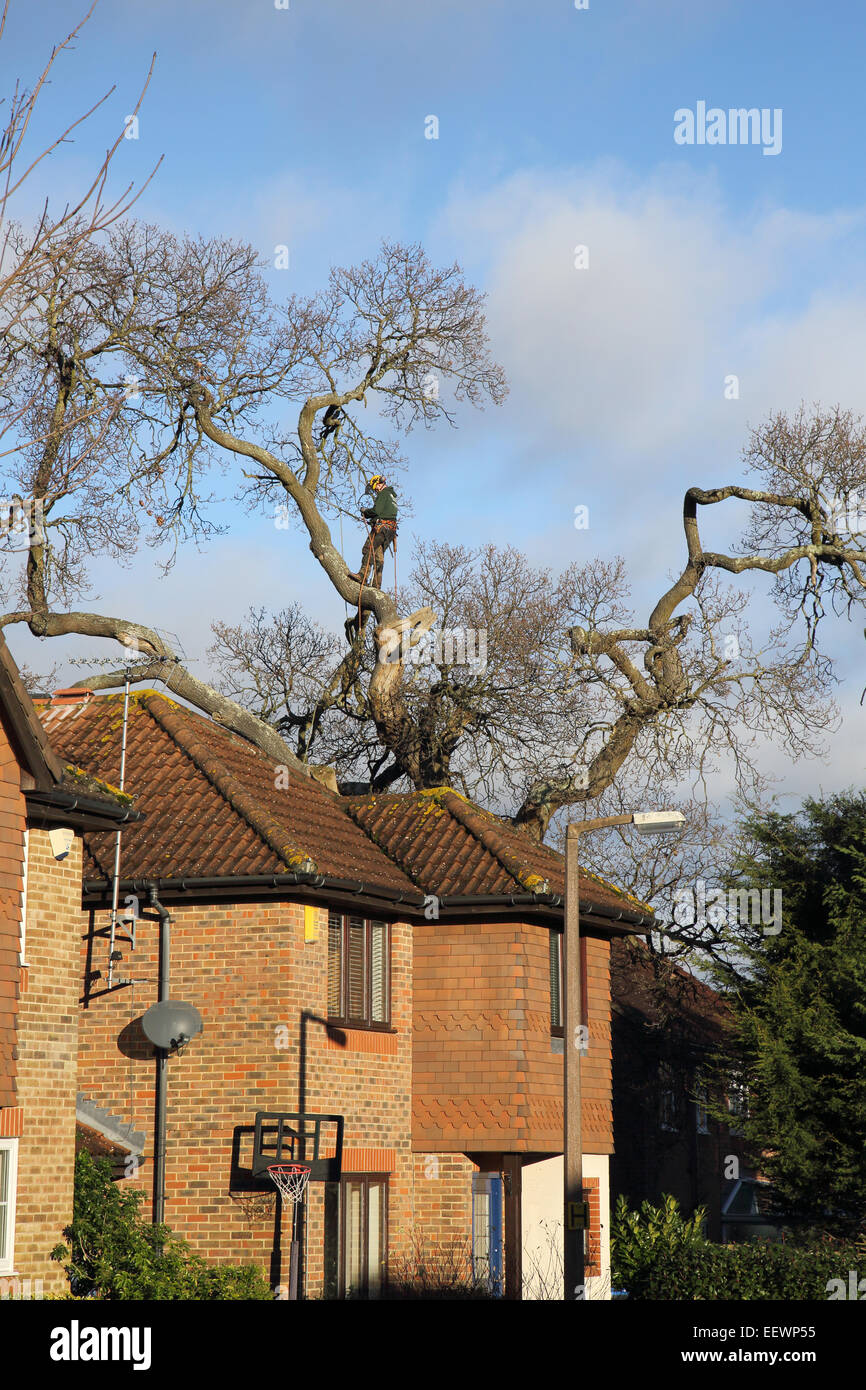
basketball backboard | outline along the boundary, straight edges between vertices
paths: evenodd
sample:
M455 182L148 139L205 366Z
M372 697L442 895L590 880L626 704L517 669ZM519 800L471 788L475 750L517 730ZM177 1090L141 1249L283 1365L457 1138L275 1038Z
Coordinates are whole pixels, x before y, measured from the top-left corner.
M253 1178L267 1180L267 1168L273 1164L301 1162L310 1164L310 1181L327 1182L339 1181L341 1174L344 1116L294 1112L257 1112L255 1118L254 1142L252 1168Z

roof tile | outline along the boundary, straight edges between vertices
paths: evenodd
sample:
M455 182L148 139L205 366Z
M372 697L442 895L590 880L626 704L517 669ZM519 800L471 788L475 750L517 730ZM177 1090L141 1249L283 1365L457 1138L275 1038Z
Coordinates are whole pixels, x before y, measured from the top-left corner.
M278 782L274 762L247 741L154 691L141 691L130 696L125 785L145 819L125 830L120 853L123 878L229 877L291 872L311 865L322 875L385 887L417 898L417 889L344 812L341 798L289 768ZM38 712L55 748L65 757L112 782L119 782L124 696L109 694L82 703L41 704ZM86 836L85 878L106 878L113 872L114 835L107 831Z

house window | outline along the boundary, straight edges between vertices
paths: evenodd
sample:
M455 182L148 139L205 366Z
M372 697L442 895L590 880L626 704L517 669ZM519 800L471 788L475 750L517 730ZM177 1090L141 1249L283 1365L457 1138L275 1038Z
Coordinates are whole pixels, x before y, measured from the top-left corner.
M12 1272L14 1265L14 1234L17 1181L17 1161L18 1139L0 1139L0 1274L7 1274Z
M749 1105L748 1088L742 1073L737 1072L732 1075L729 1081L727 1099L727 1107L731 1117L730 1132L734 1135L742 1135L744 1122L749 1118Z
M473 1174L472 1185L472 1271L474 1281L483 1286L494 1296L502 1296L502 1255L503 1225L502 1180L498 1173Z
M29 834L29 829L25 828L24 835L23 858L23 875L20 936L20 962L22 966L27 965L26 942L27 902L28 878Z
M325 1184L326 1287L331 1296L354 1298L378 1298L386 1283L388 1233L387 1192L388 1180L386 1175L348 1174L338 1183Z
M387 1028L390 1023L390 926L386 923L333 912L329 913L328 942L328 1013L330 1022L356 1027Z
M562 994L563 942L564 932L551 929L549 936L549 977L551 1033L556 1036L562 1036L564 1023L564 1002ZM581 978L580 982L581 1004L581 1024L588 1025L588 1005L586 937L580 936L580 960Z
M676 1131L680 1130L679 1100L673 1068L667 1063L661 1063L659 1069L659 1122L661 1130L670 1131Z

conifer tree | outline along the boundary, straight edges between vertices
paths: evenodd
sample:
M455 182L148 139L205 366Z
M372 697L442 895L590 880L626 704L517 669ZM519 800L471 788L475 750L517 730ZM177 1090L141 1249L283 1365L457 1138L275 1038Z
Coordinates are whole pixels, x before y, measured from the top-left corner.
M771 933L754 923L737 964L720 968L719 981L734 1014L734 1055L748 1089L748 1106L741 1130L759 1169L771 1180L779 1206L790 1215L837 1232L861 1228L866 1220L866 794L850 792L824 800L807 799L799 815L763 814L746 821L747 844L735 867L735 887L782 889L782 929Z

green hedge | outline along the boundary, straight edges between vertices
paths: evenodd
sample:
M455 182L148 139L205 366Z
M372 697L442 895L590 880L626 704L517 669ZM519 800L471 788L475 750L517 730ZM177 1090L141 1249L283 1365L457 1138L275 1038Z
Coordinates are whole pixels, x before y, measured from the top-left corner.
M645 1200L637 1211L631 1211L622 1195L617 1202L611 1222L611 1258L613 1286L626 1290L631 1299L672 1301L747 1300L829 1300L828 1282L837 1278L844 1283L843 1298L848 1296L850 1272L861 1270L866 1278L866 1243L840 1243L815 1232L793 1233L789 1243L762 1241L731 1245L710 1244L704 1236L705 1211L700 1207L691 1217L682 1215L674 1198L667 1194L658 1207Z
M850 1270L858 1271L858 1254L853 1246L797 1248L781 1244L762 1241L724 1246L710 1243L659 1252L652 1261L633 1273L627 1289L631 1298L641 1300L747 1300L827 1301L830 1296L827 1286L830 1280L841 1279L847 1295Z
M73 1223L63 1231L67 1244L55 1247L50 1256L64 1265L72 1295L108 1300L189 1300L194 1301L239 1300L273 1300L274 1294L257 1266L215 1266L192 1253L186 1243L173 1237L168 1226L154 1226L140 1216L143 1192L124 1189L112 1181L112 1167L104 1158L95 1162L85 1151L76 1158Z

